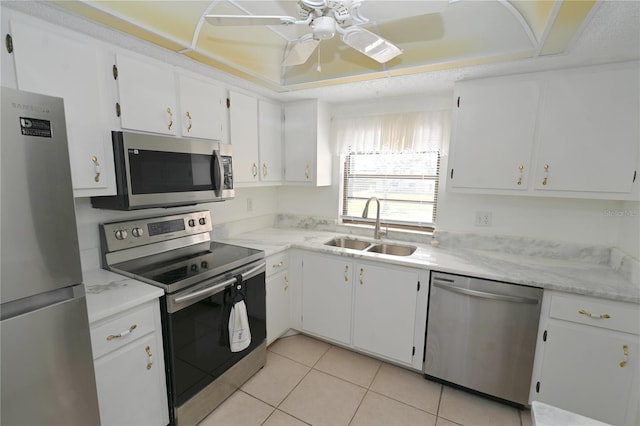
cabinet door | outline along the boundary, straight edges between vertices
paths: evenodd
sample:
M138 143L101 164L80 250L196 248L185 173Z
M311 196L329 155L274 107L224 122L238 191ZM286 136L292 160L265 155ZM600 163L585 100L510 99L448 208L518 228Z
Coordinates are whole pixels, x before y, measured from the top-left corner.
M539 190L548 190L627 193L631 192L637 165L640 130L637 119L640 115L640 91L637 66L618 66L612 69L600 67L571 70L552 74L547 82L543 107L541 111L536 169L535 188Z
M411 364L413 353L413 344L417 296L418 274L414 271L398 269L387 266L381 267L366 263L357 263L355 273L355 300L353 345L358 348L379 354L406 364Z
M289 321L290 316L289 285L289 278L288 271L283 271L266 279L266 303L267 325L267 344L270 344L284 333L290 328Z
M95 362L95 370L101 421L102 425L149 425L159 426L168 424L166 388L164 377L163 364L157 361L162 355L162 347L157 345L156 334L152 333L118 350L98 358Z
M176 101L176 88L173 69L165 64L147 59L143 60L119 54L116 56L117 72L117 80L120 110L121 128L173 135L176 135L179 117L177 116Z
M281 182L282 178L282 111L280 105L260 100L259 105L259 148L260 170L260 180L264 182Z
M311 183L315 171L314 165L315 161L314 155L316 142L317 110L315 102L305 102L285 105L285 160L286 182Z
M230 141L233 147L234 153L233 163L234 179L236 183L250 183L259 181L258 134L258 104L256 98L236 92L230 91Z
M107 195L115 193L115 180L110 135L103 122L103 112L101 105L99 53L95 48L72 39L12 19L11 24L18 89L63 98L65 111L73 186L76 196Z
M224 132L224 124L226 120L225 92L223 88L212 83L182 75L178 75L178 82L180 109L181 134L184 136L217 140L223 140Z
M639 344L637 336L592 327L576 325L552 320L548 326L543 358L538 399L548 404L611 424L628 424L632 419L626 418L630 392L638 374L638 356ZM625 345L629 355L625 357ZM619 363L626 360L624 367Z
M492 79L460 83L456 88L454 111L454 127L449 181L452 188L474 188L507 190L523 190L527 188L531 157L534 138L539 94L538 84L532 80L507 80L497 81Z
M346 344L350 344L351 331L352 281L353 264L338 257L334 258L327 256L305 253L303 256L302 321L303 330Z

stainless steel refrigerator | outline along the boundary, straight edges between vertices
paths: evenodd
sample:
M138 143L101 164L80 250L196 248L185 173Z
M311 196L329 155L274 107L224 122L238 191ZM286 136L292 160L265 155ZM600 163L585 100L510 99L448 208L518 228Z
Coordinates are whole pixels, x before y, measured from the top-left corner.
M66 133L63 99L22 92L2 87L0 99L1 107L0 171L1 199L0 258L0 348L1 386L0 425L91 425L100 423L85 295L83 286Z

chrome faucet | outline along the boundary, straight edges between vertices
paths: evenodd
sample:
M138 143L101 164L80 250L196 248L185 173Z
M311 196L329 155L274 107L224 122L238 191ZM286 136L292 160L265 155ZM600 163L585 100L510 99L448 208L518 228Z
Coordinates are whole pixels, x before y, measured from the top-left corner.
M372 200L375 200L377 207L376 219L374 231L374 238L379 239L381 235L386 234L386 232L380 230L380 201L375 197L370 197L366 202L363 212L362 217L367 219L369 205Z

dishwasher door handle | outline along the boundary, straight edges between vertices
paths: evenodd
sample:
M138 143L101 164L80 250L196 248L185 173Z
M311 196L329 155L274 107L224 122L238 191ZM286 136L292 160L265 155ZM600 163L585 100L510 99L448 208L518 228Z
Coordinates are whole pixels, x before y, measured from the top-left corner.
M537 304L539 303L538 299L505 295L485 292L454 286L447 282L439 281L435 278L432 282L433 286L446 290L474 297L482 298L500 301L505 301L514 303L533 304Z

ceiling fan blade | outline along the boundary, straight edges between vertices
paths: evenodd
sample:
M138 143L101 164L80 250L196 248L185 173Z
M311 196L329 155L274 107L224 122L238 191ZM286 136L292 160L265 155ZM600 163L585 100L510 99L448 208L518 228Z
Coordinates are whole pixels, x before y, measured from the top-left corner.
M380 63L385 63L394 58L402 53L402 49L385 39L361 27L349 27L342 36L342 41L349 46L357 50Z
M303 38L298 41L292 48L282 63L282 66L287 66L300 65L305 63L313 53L317 47L320 41L312 38Z
M205 15L205 19L209 24L217 26L246 26L261 25L265 26L274 25L285 25L294 24L297 22L296 18L289 16L262 16L240 15Z

